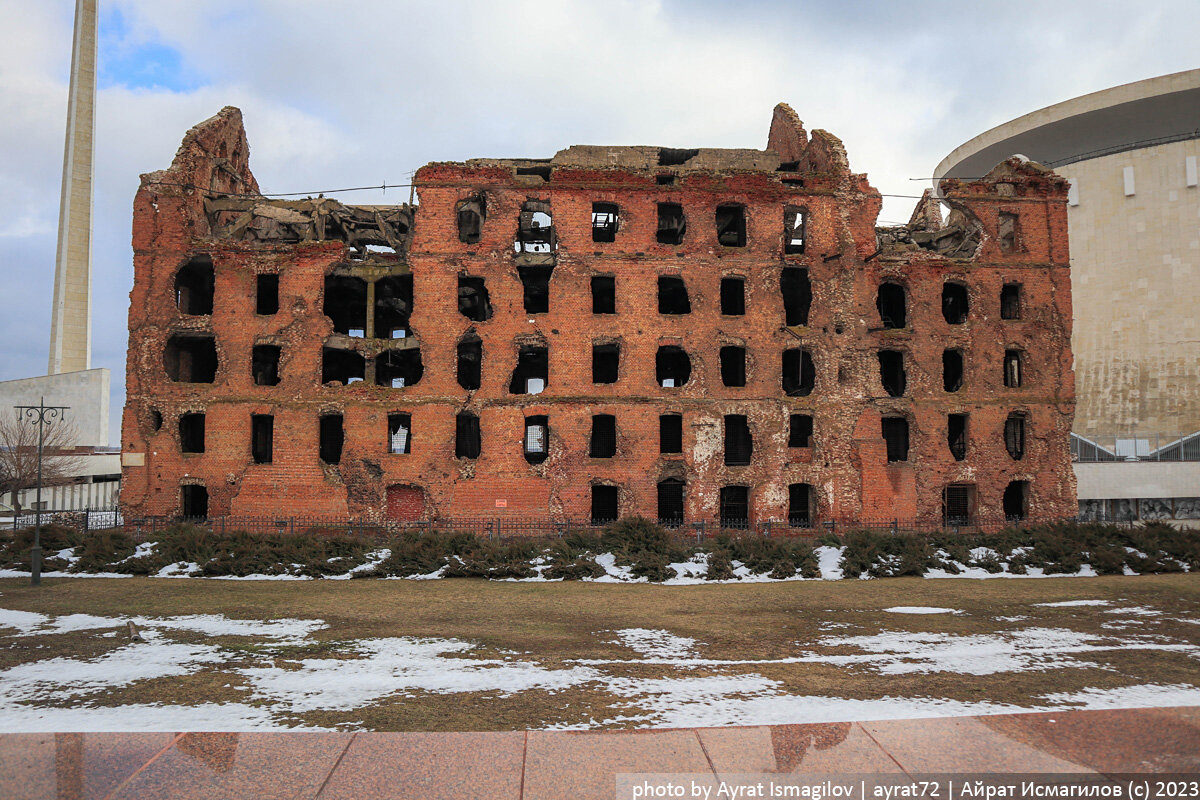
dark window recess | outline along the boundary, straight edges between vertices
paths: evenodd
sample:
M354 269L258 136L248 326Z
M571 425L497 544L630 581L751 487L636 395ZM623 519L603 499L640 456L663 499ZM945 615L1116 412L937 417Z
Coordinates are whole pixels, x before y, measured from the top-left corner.
M660 428L660 453L667 454L682 453L682 416L678 414L667 414L659 416Z
M676 177L672 174L660 174L656 176L656 185L674 185L676 182Z
M615 278L611 276L593 276L591 280L592 314L615 314Z
M402 388L415 385L421 380L424 370L420 348L410 348L402 350L387 350L380 353L375 360L375 383L379 386L395 388Z
M210 337L172 336L168 341L164 354L164 366L170 381L190 383L214 383L218 363L218 358L214 339Z
M724 463L728 466L744 466L750 464L753 450L753 440L746 416L742 415L724 415Z
M205 413L188 413L180 416L179 423L180 449L182 453L205 453Z
M659 243L671 245L678 245L682 244L686 230L686 219L681 205L673 203L658 203L658 218L656 238Z
M901 329L906 327L906 299L904 287L895 283L886 282L881 284L878 290L876 305L884 329Z
M735 204L717 206L715 217L718 244L731 247L744 247L746 243L746 234L745 211L743 206Z
M974 485L949 485L944 489L943 504L943 520L946 525L967 525L973 517L973 502L975 490Z
M187 315L209 315L213 312L214 272L212 258L207 255L199 255L192 258L178 270L175 280L175 298L179 311Z
M523 204L519 217L519 226L515 248L518 253L552 253L556 247L556 240L549 203L540 201L528 201Z
M548 347L524 346L519 349L517 364L513 372L509 388L510 394L538 394L543 391L548 381Z
M942 299L942 310L945 321L950 324L961 324L966 321L969 310L969 302L967 289L963 284L948 282L943 284Z
M520 266L518 272L523 288L524 311L529 314L545 313L549 312L549 285L553 270L553 266Z
M273 315L277 313L279 308L279 275L275 273L257 274L256 285L256 313L260 315Z
M948 414L947 435L948 448L955 461L963 461L966 457L968 433L968 415L964 414Z
M208 514L208 493L206 487L195 485L185 485L181 487L182 516L189 518L206 518Z
M411 454L411 445L412 435L410 414L397 413L388 415L388 452L394 454Z
M720 510L720 526L728 528L746 528L749 524L749 486L721 486L719 498Z
M1021 284L1013 283L1008 283L1003 286L1001 292L1001 318L1007 320L1015 320L1021 318Z
M788 207L784 209L784 254L803 254L805 250L805 243L806 211L800 208Z
M475 244L479 242L483 225L486 215L486 202L482 196L477 196L458 202L456 210L458 233L460 243Z
M683 165L699 154L699 149L660 148L658 155L658 166L676 166Z
M347 385L364 380L365 375L365 360L363 356L354 351L331 348L322 348L322 383L337 382Z
M807 528L812 526L815 508L813 487L807 483L789 484L789 503L788 520L790 526L795 527Z
M1017 214L1008 212L1000 212L998 229L1000 250L1004 253L1014 252L1018 249L1019 221Z
M616 428L614 415L592 415L592 424L589 447L589 456L593 458L613 458L616 454Z
M1006 350L1004 357L1004 386L1011 388L1019 388L1022 384L1023 374L1023 355L1021 351L1017 350Z
M948 349L943 351L943 384L945 392L956 392L960 390L963 384L964 368L964 357L961 350Z
M456 416L455 454L456 458L473 459L479 458L481 451L481 435L479 418L474 414L463 412Z
M685 482L677 478L667 478L657 483L657 511L659 520L663 525L674 526L681 524L684 519L684 498Z
M1024 520L1028 515L1029 485L1028 481L1012 481L1007 486L1004 492L1002 500L1003 509L1006 520L1011 521L1017 521Z
M782 359L782 387L785 393L790 396L807 396L812 393L815 385L815 367L810 353L806 350L797 348L783 350Z
M460 313L473 321L480 322L490 319L493 313L487 288L483 277L477 277L461 274L458 278L458 308Z
M273 463L273 416L267 415L251 415L251 453L253 462L261 464Z
M480 387L481 377L482 343L479 337L473 333L468 333L458 342L456 359L457 381L462 388L469 390L475 390Z
M745 314L745 280L740 277L726 277L721 279L720 286L720 306L722 315L739 316Z
M690 302L685 282L680 276L658 276L658 310L660 314L675 315L689 314L691 310Z
M886 444L887 462L904 462L908 460L909 440L909 428L908 419L901 417L883 417L881 423L881 432Z
M789 267L782 269L780 281L785 313L785 326L800 326L807 325L812 298L811 287L807 270Z
M676 388L686 385L690 379L691 367L690 357L681 347L668 345L659 347L656 356L656 379L659 385L665 388Z
M538 176L545 182L550 181L553 169L552 165L546 164L544 165L533 165L520 167L516 167L514 174L522 176Z
M614 242L618 228L619 210L617 204L597 202L592 204L592 238L593 242L610 243Z
M163 422L162 413L156 409L151 409L150 412L151 426L152 432L156 433L161 430Z
M736 346L725 346L720 349L720 360L722 383L728 387L744 387L746 383L746 354L744 348Z
M385 277L375 283L374 334L376 338L403 338L408 335L409 320L413 305L413 280L411 275Z
M591 520L593 524L604 524L618 520L618 487L603 485L592 485L591 490Z
M809 415L791 414L789 420L789 429L788 448L806 448L812 446L814 427L813 417Z
M1022 460L1025 450L1027 419L1026 415L1015 411L1007 417L1004 429L1004 437L1006 449L1013 460Z
M339 333L357 337L365 336L367 305L367 287L365 281L355 277L334 275L330 275L325 277L325 290L323 312L333 323L334 330Z
M319 417L319 459L326 464L340 464L344 442L344 427L343 416L339 414L330 414Z
M545 461L548 456L549 439L548 418L543 415L526 417L523 444L525 459L529 464L539 464Z
M903 353L899 351L887 350L878 351L881 383L886 393L892 397L902 397L906 390L906 374L904 366Z
M609 384L616 383L618 379L619 369L620 348L618 344L610 343L608 344L594 344L592 350L592 381L596 384Z
M279 366L281 347L273 345L255 345L252 349L252 374L255 385L272 386L279 384Z

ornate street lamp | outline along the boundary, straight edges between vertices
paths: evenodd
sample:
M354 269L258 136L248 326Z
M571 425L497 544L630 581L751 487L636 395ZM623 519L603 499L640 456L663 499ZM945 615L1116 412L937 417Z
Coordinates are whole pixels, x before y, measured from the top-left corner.
M43 450L46 429L54 425L65 421L65 411L70 407L62 406L45 406L44 398L40 398L39 406L15 406L18 424L25 422L38 426L37 475L35 506L35 522L33 546L31 550L31 586L39 586L41 582L41 550L40 541Z

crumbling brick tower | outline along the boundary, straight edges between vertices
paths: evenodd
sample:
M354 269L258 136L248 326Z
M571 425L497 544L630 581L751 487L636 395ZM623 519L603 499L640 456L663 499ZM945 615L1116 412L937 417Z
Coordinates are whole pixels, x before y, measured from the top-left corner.
M980 181L946 184L947 226L931 198L921 203L908 227L875 230L881 195L851 171L840 140L821 130L808 135L793 111L776 108L766 150L574 146L546 160L483 160L425 165L414 178L420 206L345 206L331 199L270 200L257 194L239 111L230 107L188 132L170 170L143 176L134 212L135 283L131 296L122 504L127 514L446 518L507 516L601 520L633 514L673 521L763 522L806 528L819 520L1058 518L1075 513L1074 482L1066 444L1074 405L1065 183L1040 166L1011 159Z

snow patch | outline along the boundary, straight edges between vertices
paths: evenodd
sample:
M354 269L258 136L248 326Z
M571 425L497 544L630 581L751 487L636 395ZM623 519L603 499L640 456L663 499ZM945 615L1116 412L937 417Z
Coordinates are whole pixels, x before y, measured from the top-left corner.
M905 606L899 606L883 609L886 612L893 613L918 615L941 614L951 614L956 615L965 613L959 610L949 608L939 607Z
M697 641L689 637L680 637L663 630L636 628L615 631L620 643L649 658L677 658L695 655L694 647Z

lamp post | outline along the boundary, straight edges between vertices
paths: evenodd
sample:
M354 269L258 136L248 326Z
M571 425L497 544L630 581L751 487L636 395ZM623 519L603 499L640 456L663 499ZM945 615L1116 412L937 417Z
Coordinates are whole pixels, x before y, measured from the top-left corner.
M43 450L46 428L65 420L65 411L70 407L62 406L45 406L43 396L37 406L15 406L18 425L25 421L38 427L37 474L35 505L35 522L33 546L31 550L31 586L39 586L41 582L41 550L40 541Z

